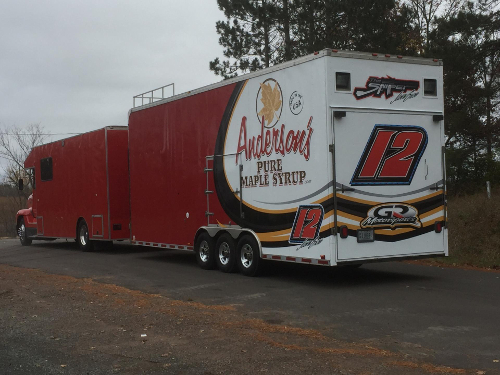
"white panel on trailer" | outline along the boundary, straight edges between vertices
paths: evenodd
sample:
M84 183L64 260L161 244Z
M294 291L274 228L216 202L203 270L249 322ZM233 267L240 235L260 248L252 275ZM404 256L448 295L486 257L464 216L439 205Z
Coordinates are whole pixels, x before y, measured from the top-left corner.
M394 112L363 109L365 110L347 110L342 118L333 118L335 158L337 226L347 225L350 234L348 238L339 238L337 242L337 257L338 261L410 256L434 253L444 253L444 230L437 234L434 230L435 221L444 221L443 167L441 151L441 133L442 121L434 121L432 113L408 112ZM358 233L359 229L374 233L374 242L358 242Z

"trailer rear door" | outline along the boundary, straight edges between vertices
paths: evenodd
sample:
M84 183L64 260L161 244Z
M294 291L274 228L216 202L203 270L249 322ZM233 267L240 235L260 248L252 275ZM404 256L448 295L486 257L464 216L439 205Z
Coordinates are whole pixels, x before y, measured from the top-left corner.
M443 183L444 179L442 146L443 142L443 122L437 113L400 111L334 109L332 114L334 135L335 171L336 190L335 199L337 227L347 226L348 238L337 236L336 257L338 262L446 253L445 229L435 232L445 220L444 194Z

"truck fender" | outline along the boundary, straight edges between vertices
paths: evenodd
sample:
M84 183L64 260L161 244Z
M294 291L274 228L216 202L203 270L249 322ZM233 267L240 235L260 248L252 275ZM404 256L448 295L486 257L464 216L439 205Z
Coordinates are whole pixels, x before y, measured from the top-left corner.
M25 224L28 227L36 227L37 224L36 217L34 217L31 207L26 209L23 209L19 210L16 214L16 230L18 230L20 216L24 218Z

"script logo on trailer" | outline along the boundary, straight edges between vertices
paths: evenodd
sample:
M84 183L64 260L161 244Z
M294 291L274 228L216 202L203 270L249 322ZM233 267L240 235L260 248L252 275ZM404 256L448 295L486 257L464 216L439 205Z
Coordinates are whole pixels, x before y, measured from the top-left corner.
M302 205L298 207L289 240L289 243L296 244L302 244L313 241L319 238L319 235L324 215L324 211L322 205Z
M388 125L375 125L359 162L351 180L351 185L390 185L395 184L406 185L410 185L415 172L427 145L428 139L427 132L422 127L416 126Z
M387 100L392 97L394 93L404 93L408 91L418 91L421 82L413 80L407 80L397 79L389 76L383 77L370 76L367 81L364 87L356 87L353 92L353 94L357 100L364 99L370 97L381 98L383 94Z
M372 207L367 213L367 217L360 222L361 228L389 228L393 229L397 227L408 227L419 228L421 227L421 223L418 217L418 212L416 208L410 205L403 203L387 203Z

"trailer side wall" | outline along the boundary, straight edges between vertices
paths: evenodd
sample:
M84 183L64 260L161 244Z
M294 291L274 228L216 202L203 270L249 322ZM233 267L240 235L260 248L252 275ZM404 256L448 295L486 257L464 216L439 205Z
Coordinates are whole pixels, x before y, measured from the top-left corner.
M227 104L232 98L235 85L230 85L144 110L131 113L129 120L129 137L131 213L131 240L183 245L192 245L195 233L200 226L208 223L205 214L207 207L205 191L207 187L207 181L204 172L206 155L213 155L220 123L224 117ZM213 194L210 198L213 205L214 219L226 224L230 220L219 205L215 205L217 197Z

